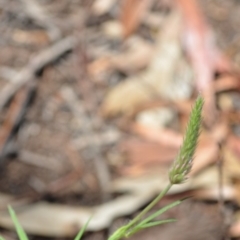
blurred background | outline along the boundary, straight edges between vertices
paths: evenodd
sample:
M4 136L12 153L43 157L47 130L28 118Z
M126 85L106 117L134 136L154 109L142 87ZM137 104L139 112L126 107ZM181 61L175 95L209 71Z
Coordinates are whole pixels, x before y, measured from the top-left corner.
M7 205L11 205L31 240L59 240L72 239L87 220L93 215L83 239L102 240L133 217L165 187L168 181L167 173L181 145L183 136L192 106L199 93L205 98L203 125L192 171L186 184L172 188L168 195L159 203L158 208L178 199L192 196L182 204L166 213L164 217L177 218L177 222L146 230L128 239L161 240L201 240L240 239L240 40L240 1L235 0L51 0L0 0L0 178L0 233L7 240L18 239L7 211Z

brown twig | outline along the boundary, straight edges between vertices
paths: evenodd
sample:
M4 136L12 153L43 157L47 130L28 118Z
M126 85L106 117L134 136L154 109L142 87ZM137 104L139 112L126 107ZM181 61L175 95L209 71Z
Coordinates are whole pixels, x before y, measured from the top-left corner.
M25 88L24 88L20 91L18 93L13 100L6 114L6 116L2 125L0 129L0 164L2 164L5 156L6 156L9 144L11 141L18 126L22 120L25 114L26 109L29 102L29 98L31 97L31 94L35 87L36 86L32 84Z
M71 36L63 39L48 48L43 50L29 61L29 63L19 72L14 75L14 78L4 87L2 89L0 93L0 112L7 103L14 95L20 88L32 80L35 79L36 74L40 72L43 68L59 58L69 51L74 50L72 49L76 46L77 38L73 36Z

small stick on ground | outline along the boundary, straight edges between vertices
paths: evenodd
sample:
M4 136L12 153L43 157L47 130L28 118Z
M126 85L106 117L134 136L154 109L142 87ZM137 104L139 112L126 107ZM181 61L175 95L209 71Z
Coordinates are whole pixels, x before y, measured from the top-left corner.
M2 89L0 93L0 112L7 103L22 86L35 79L36 74L42 70L45 67L54 61L55 61L69 51L72 51L75 46L77 42L77 38L73 36L69 36L61 40L48 48L43 50L29 61L29 62L21 71L16 74L9 84L8 84L4 87Z

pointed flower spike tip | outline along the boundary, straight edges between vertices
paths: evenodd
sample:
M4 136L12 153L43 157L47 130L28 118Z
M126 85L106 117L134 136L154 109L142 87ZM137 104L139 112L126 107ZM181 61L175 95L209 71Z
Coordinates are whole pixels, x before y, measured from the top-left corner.
M203 98L200 96L198 96L197 100L196 100L190 116L183 142L183 144L181 147L177 157L174 162L169 172L169 177L171 184L180 184L184 182L187 178L188 173L191 171L193 158L194 158L194 155L198 141L199 135L200 134L201 120L202 119L201 114L204 102Z

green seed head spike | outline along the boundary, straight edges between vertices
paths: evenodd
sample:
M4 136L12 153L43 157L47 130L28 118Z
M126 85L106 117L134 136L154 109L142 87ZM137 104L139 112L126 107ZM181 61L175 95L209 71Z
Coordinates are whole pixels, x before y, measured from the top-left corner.
M191 115L188 123L186 132L184 137L183 144L180 149L179 153L172 166L169 172L169 177L171 184L180 184L184 182L187 178L187 176L190 171L192 167L192 163L199 136L201 123L201 116L202 108L204 103L203 99L200 95L196 101L191 113Z

